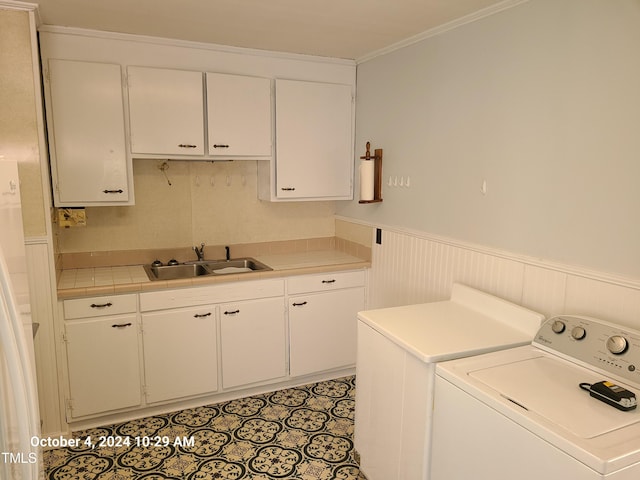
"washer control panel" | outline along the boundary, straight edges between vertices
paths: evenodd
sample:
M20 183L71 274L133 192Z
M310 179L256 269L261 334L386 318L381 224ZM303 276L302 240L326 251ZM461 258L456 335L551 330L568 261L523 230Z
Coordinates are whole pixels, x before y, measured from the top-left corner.
M604 373L612 374L636 385L640 386L640 332L632 329L601 320L583 316L567 315L561 315L549 319L544 322L535 337L533 345L540 348L586 366L600 370Z

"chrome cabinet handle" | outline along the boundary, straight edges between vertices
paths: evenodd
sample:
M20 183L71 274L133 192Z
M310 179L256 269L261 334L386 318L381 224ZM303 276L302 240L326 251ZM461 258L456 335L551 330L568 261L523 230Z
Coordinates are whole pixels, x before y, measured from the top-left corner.
M106 189L102 191L104 192L102 193L109 194L117 193L119 194L125 192L121 189L115 189L109 190L111 189Z
M331 284L336 282L335 278L330 280L322 280L322 283L325 284Z
M303 301L303 302L296 303L292 303L292 306L303 306L307 304L307 301Z
M103 304L96 304L94 303L89 306L92 308L104 308L111 307L112 305L112 303L110 302Z
M197 145L193 144L179 144L178 146L181 148L188 148L190 149L197 148Z
M295 191L295 187L282 187L281 190L284 191Z
M123 324L114 324L113 323L112 328L124 328L128 327L132 325L132 323L127 323Z
M235 315L241 312L240 311L238 308L237 310L229 311L225 311L224 314L227 315Z
M215 144L214 143L213 148L228 148L231 146L227 144Z
M194 314L194 318L204 318L209 316L213 313L209 312L205 313L207 314Z

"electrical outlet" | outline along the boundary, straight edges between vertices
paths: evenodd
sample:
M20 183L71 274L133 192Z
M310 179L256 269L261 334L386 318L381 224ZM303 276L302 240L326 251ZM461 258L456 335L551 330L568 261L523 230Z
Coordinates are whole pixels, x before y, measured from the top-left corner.
M62 208L58 210L58 223L60 227L68 228L73 227L82 226L86 226L86 212L84 208Z

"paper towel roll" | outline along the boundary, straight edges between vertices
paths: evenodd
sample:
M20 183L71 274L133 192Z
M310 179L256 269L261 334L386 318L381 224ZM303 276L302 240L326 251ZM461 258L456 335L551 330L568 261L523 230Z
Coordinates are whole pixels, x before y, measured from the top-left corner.
M364 200L366 201L374 199L374 190L375 160L362 160L360 164L360 200Z

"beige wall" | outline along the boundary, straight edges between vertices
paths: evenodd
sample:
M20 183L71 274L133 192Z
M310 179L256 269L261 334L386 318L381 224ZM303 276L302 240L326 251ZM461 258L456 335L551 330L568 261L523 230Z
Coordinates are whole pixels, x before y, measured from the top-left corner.
M19 161L19 171L21 182L25 237L46 236L46 212L43 199L38 129L32 58L29 12L0 9L0 103L2 110L0 117L0 154L9 160L13 159Z
M335 202L306 202L278 203L262 202L257 199L257 161L215 162L194 162L170 161L164 173L158 168L164 162L157 160L134 160L135 207L94 207L86 209L87 226L64 229L54 228L58 233L60 253L96 251L182 247L204 243L208 245L236 244L335 236L334 220Z

